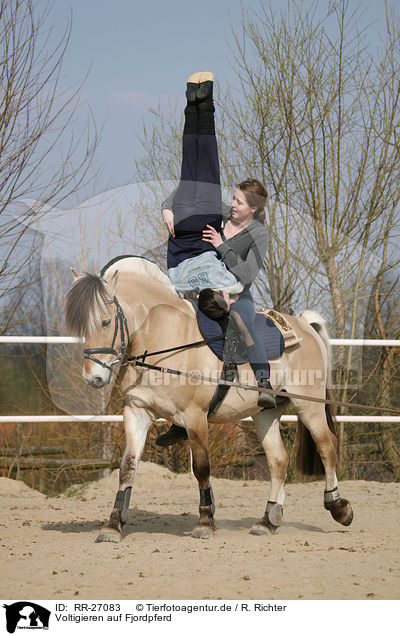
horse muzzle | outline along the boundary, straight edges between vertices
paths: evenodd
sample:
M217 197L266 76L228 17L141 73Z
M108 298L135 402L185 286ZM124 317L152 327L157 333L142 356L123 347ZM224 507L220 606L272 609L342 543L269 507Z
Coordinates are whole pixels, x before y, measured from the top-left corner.
M84 373L82 374L86 382L92 387L98 389L100 389L104 387L111 382L111 373L107 373L108 378L104 378L99 374L97 374L89 378L85 377Z
M97 365L95 361L85 361L82 372L82 376L86 383L92 387L98 389L102 388L111 382L113 375L113 365L105 363L101 364L99 360Z

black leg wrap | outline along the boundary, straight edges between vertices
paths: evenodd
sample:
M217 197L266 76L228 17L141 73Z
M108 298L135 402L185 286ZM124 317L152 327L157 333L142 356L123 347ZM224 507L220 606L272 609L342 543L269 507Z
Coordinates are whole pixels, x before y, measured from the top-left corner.
M276 502L272 501L268 501L265 514L268 520L273 526L278 527L281 525L283 516L283 509L282 505Z
M186 107L184 113L185 113L185 117L183 134L197 134L198 126L198 113L195 104L191 104L189 103Z
M214 116L215 108L213 102L212 97L209 97L202 101L197 105L198 111L198 134L203 135L215 135L215 121Z
M209 482L205 489L199 489L200 495L200 507L204 507L209 506L211 515L213 516L215 512L215 503L212 488Z
M338 486L333 489L328 491L324 490L324 508L329 511L333 504L341 499L338 490Z
M121 510L120 516L121 524L125 524L127 520L130 500L132 488L131 486L123 490L119 490L117 493L114 505L113 507Z

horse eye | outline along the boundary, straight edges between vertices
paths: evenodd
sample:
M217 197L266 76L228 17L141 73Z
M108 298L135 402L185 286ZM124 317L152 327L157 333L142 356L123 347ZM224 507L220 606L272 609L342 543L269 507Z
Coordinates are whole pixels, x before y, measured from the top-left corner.
M111 322L111 319L106 319L108 320L103 320L102 323L102 327L104 328L109 326Z

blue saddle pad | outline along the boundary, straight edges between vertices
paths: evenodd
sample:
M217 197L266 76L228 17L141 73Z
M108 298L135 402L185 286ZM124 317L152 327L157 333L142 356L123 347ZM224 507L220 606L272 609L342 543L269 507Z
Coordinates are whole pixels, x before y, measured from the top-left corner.
M245 347L241 347L241 351L237 351L234 357L224 355L224 344L222 328L218 322L209 318L195 306L199 327L202 335L205 340L209 340L221 336L221 339L209 344L210 348L217 357L221 360L227 360L241 364L248 362L247 354L244 354ZM268 360L278 359L284 351L284 339L278 327L268 318L263 314L256 314L256 326L259 332L263 342Z

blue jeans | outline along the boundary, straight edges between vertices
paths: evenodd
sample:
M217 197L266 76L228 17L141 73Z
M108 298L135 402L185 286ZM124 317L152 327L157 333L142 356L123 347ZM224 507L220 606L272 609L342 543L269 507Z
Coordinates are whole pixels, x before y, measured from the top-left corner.
M240 296L238 300L231 305L230 314L230 320L234 321L247 347L249 362L257 380L269 379L270 375L270 367L263 342L257 330L255 321L256 315L254 304L251 294L247 291Z

